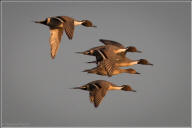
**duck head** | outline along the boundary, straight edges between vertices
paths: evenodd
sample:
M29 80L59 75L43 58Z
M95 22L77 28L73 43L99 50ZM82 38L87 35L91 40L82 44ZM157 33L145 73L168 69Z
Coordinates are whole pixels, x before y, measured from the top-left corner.
M121 90L128 91L136 92L136 90L133 90L130 85L122 85L122 86Z
M134 74L141 74L134 69L130 68L129 69L125 69L127 73Z
M138 62L138 64L147 65L152 65L152 66L154 65L150 63L145 59L140 59Z
M126 49L127 52L132 52L143 53L136 48L137 47L132 46L128 46Z
M88 27L97 27L94 25L93 24L91 21L87 20L83 20L81 21L83 26Z

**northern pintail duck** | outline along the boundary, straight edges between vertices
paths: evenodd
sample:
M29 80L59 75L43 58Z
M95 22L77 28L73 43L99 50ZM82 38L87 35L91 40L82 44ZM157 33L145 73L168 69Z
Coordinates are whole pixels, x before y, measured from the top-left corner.
M112 45L118 47L118 50L116 50L117 55L119 53L127 54L125 53L129 52L134 52L141 53L141 51L140 51L134 46L130 46L126 47L120 43L119 43L115 41L103 39L100 39L100 43L101 42L106 45Z
M129 91L136 92L136 91L132 89L130 85L126 85L118 86L110 82L103 80L95 80L97 81L93 81L89 83L88 83L85 85L79 87L75 87L72 89L79 89L89 91L89 94L90 102L94 104L94 107L98 107L102 100L106 94L108 90L118 90Z
M90 63L97 63L101 61L105 58L111 61L113 61L113 62L115 66L123 67L132 66L136 64L147 65L154 65L152 64L147 60L146 59L132 60L127 57L125 56L127 55L118 55L113 52L109 52L113 49L110 47L104 47L106 48L102 48L98 50L95 50L93 54L96 58L96 61L87 62Z
M115 52L113 53L125 56L127 52L136 52L141 53L141 51L140 51L134 46L130 46L126 47L119 43L111 40L107 40L101 39L99 41L103 43L104 45L105 43L105 45L92 48L83 52L76 52L78 53L86 55L89 55L94 56L94 54L95 50L99 50L105 48L105 50L109 49L110 47L110 52Z
M107 57L107 55L103 52L101 51L103 50L96 50L94 53L94 54L96 57L96 59L97 67L89 70L84 70L87 72L93 73L93 72L100 75L104 74L103 75L107 74L108 76L117 75L117 74L130 71L129 73L133 72L132 71L123 69L118 68L120 67L122 67L131 66L136 64L149 65L154 65L150 63L145 59L135 60L130 60L130 59L126 57L122 58L124 57L120 57L112 58L112 59ZM137 72L136 74L138 74ZM106 72L108 73L105 73Z
M153 66L154 65L147 60L146 59L132 60L126 57L125 58L121 59L123 58L119 59L116 59L115 62L115 66L123 67L132 66L138 64L145 65L149 65Z
M80 25L82 25L86 27L97 27L93 25L91 21L87 20L83 20L79 21L67 16L57 16L55 17L49 17L42 21L35 21L35 23L38 23L43 24L49 27L50 31L50 38L49 40L51 48L51 55L52 59L54 59L57 53L63 32L65 29L65 32L69 39L70 41L73 37L74 31L74 27Z
M90 69L82 71L84 72L100 75L107 76L111 77L111 76L120 74L121 73L137 74L141 74L139 73L135 70L131 68L125 69L120 68L116 66L113 66L113 70L112 68L111 72L107 70L103 64L99 64L97 67Z

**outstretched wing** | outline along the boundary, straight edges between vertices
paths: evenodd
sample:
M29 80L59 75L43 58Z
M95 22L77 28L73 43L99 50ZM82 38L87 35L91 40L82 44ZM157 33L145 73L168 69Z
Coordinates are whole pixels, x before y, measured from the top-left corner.
M101 51L103 50L101 49L102 50L97 50L98 52L98 56L101 58L103 58L98 61L97 59L98 63L98 66L103 66L105 70L107 73L107 74L109 77L112 76L114 70L114 66L113 59L108 59L105 53Z
M115 41L110 40L100 39L99 41L106 45L112 45L116 46L120 48L125 48L123 45Z
M98 91L94 93L94 106L97 107L98 107L102 100L103 100L104 96L103 97L101 92L103 91L99 90Z
M68 21L64 23L64 27L66 34L70 40L72 40L74 32L74 22L72 21Z
M101 102L106 94L107 90L106 88L99 86L101 85L95 84L91 84L90 87L92 87L92 91L90 91L89 95L90 93L90 101L95 104L93 105L96 107L98 107Z
M74 19L70 17L66 16L57 16L57 18L61 19L63 24L63 29L65 30L66 34L70 40L73 38L74 28Z
M61 38L63 34L63 29L50 28L50 39L49 39L51 50L51 55L52 59L54 59L56 55L60 44Z
M108 76L111 77L113 75L114 67L115 67L113 62L111 61L113 60L106 59L102 61L99 63L99 66L103 66L105 70L106 71Z

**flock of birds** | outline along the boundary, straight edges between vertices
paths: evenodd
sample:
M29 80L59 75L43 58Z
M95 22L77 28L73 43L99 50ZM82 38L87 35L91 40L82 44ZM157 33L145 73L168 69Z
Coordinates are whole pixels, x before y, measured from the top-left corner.
M133 52L142 53L136 47L132 46L130 46L126 47L116 41L101 39L99 41L103 43L105 45L95 47L83 52L77 52L77 53L85 55L93 56L97 57L95 61L87 62L90 63L96 63L97 66L95 68L84 70L84 72L111 77L111 76L121 74L119 73L140 74L136 70L131 68L126 69L120 68L123 67L132 66L136 64L149 65L154 65L150 63L145 59L133 60L132 60L126 57L126 53L129 52ZM73 37L74 29L75 26L82 25L86 27L96 27L91 21L87 20L83 20L79 21L67 16L58 16L54 17L49 17L42 21L35 21L33 22L43 24L49 27L50 31L50 39L49 39L51 50L51 55L52 59L54 59L58 51L58 50L64 30L70 41ZM79 87L75 87L72 89L79 89L89 91L90 102L94 104L94 107L98 107L105 95L108 90L119 90L130 91L135 92L135 90L131 88L131 86L130 85L126 85L118 86L110 82L103 80L98 80L87 83L86 85L84 85Z

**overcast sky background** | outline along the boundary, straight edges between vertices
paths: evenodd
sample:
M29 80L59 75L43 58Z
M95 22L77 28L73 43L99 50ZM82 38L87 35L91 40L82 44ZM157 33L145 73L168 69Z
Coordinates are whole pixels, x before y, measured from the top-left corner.
M3 2L3 63L3 121L5 126L18 126L22 125L31 126L189 126L190 122L190 61L190 3L184 2L123 2L119 3L101 2L75 2L62 2L58 3L46 2L41 3L39 2ZM94 57L80 55L74 53L78 51L83 51L102 44L97 40L102 38L117 41L126 46L135 46L144 53L128 53L127 56L132 59L136 59L145 58L155 65L153 66L136 65L132 67L142 74L140 75L121 74L110 78L82 72L85 69L93 68L96 64L86 64L85 62L94 60ZM88 19L98 26L97 28L88 28L81 26L76 27L73 40L69 40L64 33L58 53L53 61L50 56L49 35L49 28L43 25L33 23L32 20L41 20L50 16L57 16L59 15L70 16L79 20ZM94 108L89 101L88 92L79 90L72 90L68 88L83 85L94 80L100 79L106 80L118 85L129 84L138 92L109 91L98 108Z

